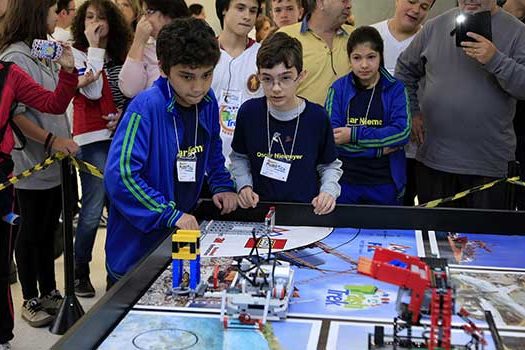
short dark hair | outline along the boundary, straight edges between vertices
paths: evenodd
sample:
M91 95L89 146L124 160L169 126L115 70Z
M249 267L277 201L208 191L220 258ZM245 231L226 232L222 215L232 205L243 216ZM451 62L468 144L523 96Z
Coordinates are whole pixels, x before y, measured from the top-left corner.
M203 7L201 4L195 4L197 3L190 5L188 8L191 15L199 15L202 13Z
M179 64L194 67L210 66L215 67L219 60L220 56L220 51L218 42L212 29L206 22L195 18L190 17L184 18L176 19L171 23L163 27L158 36L156 43L156 51L161 68L165 74L169 74L171 67Z
M294 0L298 6L300 8L304 8L303 0ZM273 2L280 3L284 0L271 0L270 3L271 4L275 3Z
M256 62L258 69L265 68L270 69L282 63L289 69L295 67L299 74L303 68L303 53L302 46L299 40L291 37L285 33L281 32L277 32L264 40L258 51Z
M224 16L223 11L228 10L230 5L231 0L216 0L215 4L217 17L219 18L220 24L222 29L224 29ZM261 9L263 0L257 0L258 8L257 15L261 14Z
M145 4L147 8L159 11L164 15L169 17L173 19L178 18L187 17L191 16L189 10L184 0L144 0L144 4Z
M380 65L384 67L384 43L382 38L379 32L374 27L368 26L361 26L354 30L351 34L348 41L347 46L347 53L349 58L355 47L361 44L370 44L371 49L379 53L380 57Z
M56 13L58 14L59 13L63 10L66 10L69 14L69 3L75 0L57 0L57 9Z

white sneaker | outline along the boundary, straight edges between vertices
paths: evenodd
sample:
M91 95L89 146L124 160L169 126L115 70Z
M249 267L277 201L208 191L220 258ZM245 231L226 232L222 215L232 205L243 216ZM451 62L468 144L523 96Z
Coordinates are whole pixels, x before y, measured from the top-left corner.
M22 318L27 321L30 326L35 327L42 327L48 325L53 321L54 317L45 311L44 311L40 302L38 298L32 298L32 299L24 301L22 308Z

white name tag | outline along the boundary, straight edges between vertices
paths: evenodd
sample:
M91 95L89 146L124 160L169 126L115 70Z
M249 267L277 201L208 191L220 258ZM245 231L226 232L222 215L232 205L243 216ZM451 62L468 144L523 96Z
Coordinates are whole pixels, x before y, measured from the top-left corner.
M222 90L219 100L219 105L220 121L223 131L227 131L231 132L235 129L236 123L237 114L239 109L241 105L242 97L242 92L239 90Z
M264 158L263 164L261 168L260 174L269 178L274 179L280 181L286 182L288 177L291 166L291 164L286 162L280 161L267 157Z
M195 159L186 160L184 159L177 159L176 165L177 167L178 182L196 182L196 173L197 163Z

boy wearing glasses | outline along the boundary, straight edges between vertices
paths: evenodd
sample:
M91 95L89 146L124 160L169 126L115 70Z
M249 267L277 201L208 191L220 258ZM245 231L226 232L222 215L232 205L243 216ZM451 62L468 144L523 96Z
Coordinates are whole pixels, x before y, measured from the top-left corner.
M342 175L341 164L337 157L333 135L328 117L323 108L296 95L297 88L306 75L302 65L302 48L299 41L283 33L277 33L264 41L257 55L257 66L265 97L250 100L244 103L239 110L230 158L232 163L232 170L237 186L240 206L244 208L255 207L259 200L311 203L317 215L329 214L335 207L336 198L340 195L339 179Z
M115 134L108 156L104 179L110 205L106 244L106 264L110 286L119 279L176 227L183 229L200 229L196 218L189 214L195 207L206 173L214 204L226 214L237 208L237 197L231 177L225 167L219 131L217 102L210 87L214 68L219 58L220 52L212 30L204 21L193 18L176 19L161 30L157 40L157 52L162 75L151 88L139 94L130 104Z

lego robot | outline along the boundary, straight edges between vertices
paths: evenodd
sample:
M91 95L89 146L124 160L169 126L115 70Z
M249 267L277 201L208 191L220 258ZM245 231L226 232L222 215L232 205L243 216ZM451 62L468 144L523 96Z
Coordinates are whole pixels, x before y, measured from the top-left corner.
M200 230L177 230L172 236L172 272L173 276L172 285L172 292L175 294L195 294L199 295L203 294L206 288L206 284L200 281ZM189 261L189 276L185 276L183 269L185 260Z

